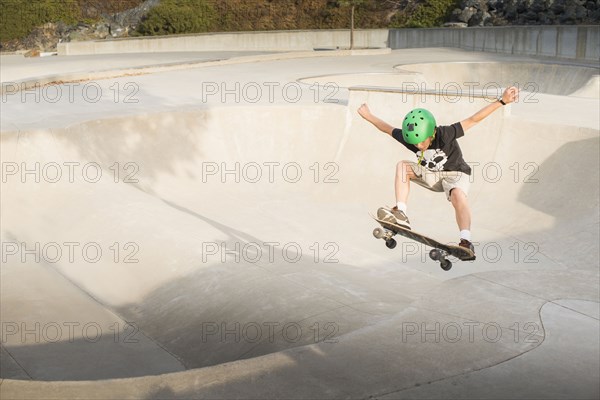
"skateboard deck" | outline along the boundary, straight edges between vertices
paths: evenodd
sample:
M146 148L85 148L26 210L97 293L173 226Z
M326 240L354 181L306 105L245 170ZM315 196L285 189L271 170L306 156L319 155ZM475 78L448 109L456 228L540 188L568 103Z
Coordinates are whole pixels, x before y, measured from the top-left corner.
M449 255L455 257L462 261L474 260L475 256L473 252L468 249L454 245L445 244L417 232L406 229L398 225L389 222L383 221L372 215L370 216L379 223L383 229L377 228L373 231L373 235L378 239L382 239L386 241L386 246L391 249L396 246L396 242L393 236L398 235L402 236L423 244L432 248L429 255L433 260L440 261L441 268L448 271L453 264L447 258Z

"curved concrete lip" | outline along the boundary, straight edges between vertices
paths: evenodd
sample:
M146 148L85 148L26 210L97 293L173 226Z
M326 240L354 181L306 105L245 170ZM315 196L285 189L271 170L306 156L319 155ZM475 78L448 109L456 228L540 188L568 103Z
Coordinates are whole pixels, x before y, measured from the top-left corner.
M113 84L135 83L139 88L139 104L102 99L92 107L87 102L23 102L14 95L3 105L1 145L4 179L2 183L2 239L5 258L0 283L2 330L0 395L4 398L248 398L433 397L448 390L458 397L506 398L521 394L526 381L508 379L534 369L527 395L591 397L597 396L597 347L566 346L563 335L576 331L583 345L597 339L599 189L597 99L539 93L539 104L518 103L502 109L461 139L462 152L476 168L470 194L480 257L476 263L458 263L447 273L427 258L427 250L406 240L393 252L370 235L375 226L367 213L393 201L393 175L397 161L412 155L365 123L354 111L365 101L383 119L397 125L406 109L427 105L444 125L468 116L488 103L481 97L437 102L434 93L401 93L391 87L343 91L330 103L297 81L317 70L320 76L374 77L418 56L436 62L449 57L417 49L363 57L342 56L272 60L171 71L97 82L108 93ZM410 215L416 229L451 242L457 236L450 205L441 197L417 188L411 195ZM282 90L253 103L251 97L202 97L205 82L225 83L225 88L298 87L302 96L295 102ZM105 250L99 260L80 256L72 262L52 252L66 243ZM588 119L564 120L555 109L576 109ZM74 169L73 179L56 179L52 173L68 164ZM574 353L573 363L547 365L549 358ZM37 246L44 252L40 260L19 253ZM476 54L453 51L454 61L473 60ZM33 168L40 164L40 179L12 168ZM584 175L564 167L576 159Z
M400 72L419 72L431 87L436 84L444 86L451 83L470 90L474 88L517 86L529 92L582 97L598 98L600 94L593 90L600 75L600 68L593 65L579 64L575 65L562 62L545 61L523 61L513 62L491 61L469 62L406 64L393 67Z
M515 85L525 92L564 95L586 98L600 98L599 90L600 68L587 65L572 65L561 63L524 61L512 62L492 61L447 62L412 64L403 64L394 66L395 72L369 72L322 75L299 78L298 82L310 85L330 86L334 85L340 88L361 87L375 87L398 88L408 91L438 91L455 92L462 91L468 94L477 93L489 93L497 97L501 88Z
M320 85L318 86L334 85L337 87L346 89L355 86L391 87L399 87L409 82L419 84L424 81L421 74L414 72L400 72L396 73L382 72L363 72L359 73L350 73L314 76L299 78L297 82L309 85Z

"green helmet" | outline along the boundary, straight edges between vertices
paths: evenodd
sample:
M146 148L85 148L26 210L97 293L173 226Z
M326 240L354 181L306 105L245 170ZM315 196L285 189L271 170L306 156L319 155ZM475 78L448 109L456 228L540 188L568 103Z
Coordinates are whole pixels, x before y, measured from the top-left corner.
M402 134L406 142L414 145L419 143L434 135L436 124L435 118L431 112L422 108L418 108L409 112L404 119L402 126Z

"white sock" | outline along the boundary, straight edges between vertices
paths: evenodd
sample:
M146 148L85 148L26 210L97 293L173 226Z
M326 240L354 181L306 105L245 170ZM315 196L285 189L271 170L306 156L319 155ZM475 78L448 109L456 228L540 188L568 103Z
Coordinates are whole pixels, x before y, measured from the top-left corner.
M469 230L461 230L460 233L460 238L463 239L470 241L471 241L471 231Z
M407 211L407 204L402 202L397 202L397 206L396 204L398 210L403 211L406 215Z

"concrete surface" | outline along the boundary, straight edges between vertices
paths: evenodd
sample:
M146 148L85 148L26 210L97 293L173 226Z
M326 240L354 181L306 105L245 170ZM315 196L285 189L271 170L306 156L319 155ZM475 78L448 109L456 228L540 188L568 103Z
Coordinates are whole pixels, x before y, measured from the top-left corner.
M379 398L384 399L404 398L409 399L438 399L448 398L463 399L508 398L531 399L537 398L556 399L586 399L593 395L600 396L597 377L591 374L579 373L586 368L598 371L600 362L597 336L599 319L598 303L571 300L544 304L541 313L546 337L542 345L521 356L483 370L431 383L423 388L410 389L399 393L391 393ZM580 308L591 308L591 313L580 312ZM483 393L480 388L488 385L490 391Z
M535 65L536 60L446 49L406 49L385 54L324 56L260 61L238 64L231 60L200 67L183 58L181 69L81 82L71 98L65 85L4 96L0 118L2 169L1 213L2 223L0 397L4 399L325 398L597 398L600 375L598 362L599 244L599 97L571 95L590 86L579 67L567 68L556 86L535 66L524 72L546 89L490 116L460 141L466 158L474 167L471 195L478 261L457 263L447 273L427 257L427 249L404 240L392 251L370 235L375 225L367 213L393 201L393 176L396 162L415 157L359 118L354 110L367 101L375 113L397 126L411 107L426 106L446 125L461 120L488 103L485 96L459 96L455 93L406 93L396 87L373 87L360 79L410 70L408 82L443 83L466 76L460 68L476 71L484 81L482 62ZM452 209L443 196L417 188L412 191L408 212L415 228L449 242L458 239ZM312 77L344 77L344 87L319 86ZM85 62L75 65L66 57L65 69L85 71ZM447 61L449 74L426 64ZM102 95L80 92L86 82ZM105 65L114 65L119 56L106 56ZM131 64L146 63L145 54ZM60 56L53 67L60 72Z

